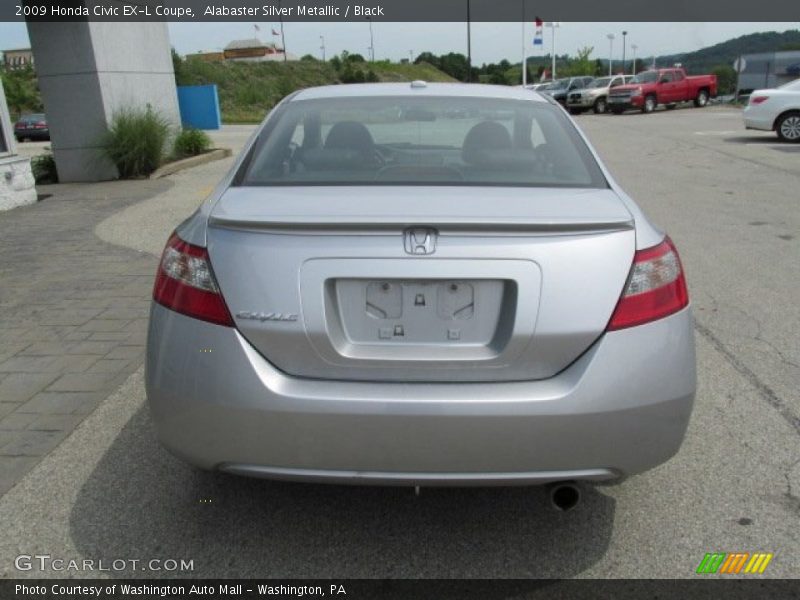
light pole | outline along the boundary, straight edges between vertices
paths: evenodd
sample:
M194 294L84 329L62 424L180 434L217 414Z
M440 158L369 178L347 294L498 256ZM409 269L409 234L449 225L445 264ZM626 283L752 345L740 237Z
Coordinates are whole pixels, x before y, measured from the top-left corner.
M638 48L637 44L632 44L633 57L632 74L632 75L636 76L636 52Z
M325 62L326 60L326 53L324 36L320 35L320 39L321 45L320 47L322 55L322 61Z
M372 22L371 18L367 17L369 25L370 37L370 45L369 49L370 53L370 62L374 62L375 59L374 54L374 42Z
M556 80L556 64L555 41L555 30L560 27L560 22L547 22L547 26L552 29L551 40L552 66L551 80Z
M612 33L607 34L607 38L609 41L609 70L608 75L610 76L612 75L613 51L613 40L615 39L615 35Z
M409 64L413 64L414 61L413 56L413 50L409 50Z
M628 32L627 31L623 31L622 33L623 37L623 42L622 65L622 74L625 75L626 63L625 61L626 57L626 37Z

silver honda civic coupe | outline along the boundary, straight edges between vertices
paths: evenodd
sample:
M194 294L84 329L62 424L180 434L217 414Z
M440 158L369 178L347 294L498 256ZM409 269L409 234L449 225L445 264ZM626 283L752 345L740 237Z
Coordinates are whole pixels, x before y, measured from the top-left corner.
M341 483L414 485L509 485L573 481L616 481L659 465L679 451L691 415L696 385L693 326L684 274L675 246L617 185L579 129L559 105L528 90L497 86L417 83L346 85L306 89L289 96L270 112L225 178L198 210L169 237L156 276L147 345L146 389L159 440L175 455L200 468L258 477Z

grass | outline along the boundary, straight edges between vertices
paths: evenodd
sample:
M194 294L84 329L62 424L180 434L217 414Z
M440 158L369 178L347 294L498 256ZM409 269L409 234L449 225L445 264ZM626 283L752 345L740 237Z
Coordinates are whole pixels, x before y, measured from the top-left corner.
M175 159L180 159L198 155L209 151L212 143L210 137L204 131L192 128L188 128L181 131L174 140L172 157Z
M169 133L169 126L165 119L148 107L145 109L127 108L114 113L110 126L102 141L102 145L108 158L116 165L121 178L132 178L146 176L159 167L164 157L164 151Z
M287 95L299 89L316 86L342 83L338 72L331 63L313 60L282 62L238 63L210 63L190 58L181 61L176 71L176 77L179 85L198 85L217 84L223 121L227 123L259 123L271 108ZM450 77L429 64L394 64L384 60L372 63L359 63L361 70L372 69L380 81L391 82L411 81L417 79L429 81L455 81Z

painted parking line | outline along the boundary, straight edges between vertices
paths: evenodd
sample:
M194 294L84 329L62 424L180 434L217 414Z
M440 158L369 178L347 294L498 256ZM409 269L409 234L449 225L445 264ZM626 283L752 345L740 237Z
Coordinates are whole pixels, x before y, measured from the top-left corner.
M715 130L705 131L695 131L694 134L704 136L714 136L731 135L739 133L742 133L742 130L725 130L723 131Z

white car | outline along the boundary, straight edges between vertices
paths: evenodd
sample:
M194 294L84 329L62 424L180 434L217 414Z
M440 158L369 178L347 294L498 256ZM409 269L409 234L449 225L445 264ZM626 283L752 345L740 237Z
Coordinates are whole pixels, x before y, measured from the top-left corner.
M748 104L743 113L745 128L769 131L775 131L781 140L789 142L800 143L800 78L775 89L757 90L751 93Z

